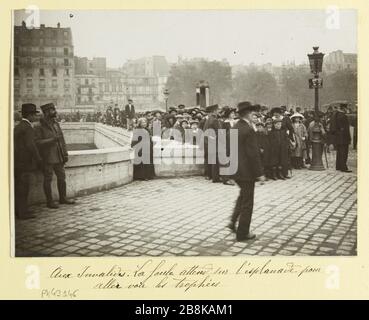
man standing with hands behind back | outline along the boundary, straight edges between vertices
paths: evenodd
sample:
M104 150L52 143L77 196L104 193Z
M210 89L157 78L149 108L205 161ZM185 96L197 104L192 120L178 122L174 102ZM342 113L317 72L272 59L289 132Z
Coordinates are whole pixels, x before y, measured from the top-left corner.
M250 232L251 217L253 212L254 196L255 181L260 181L264 183L265 179L257 141L257 136L252 124L253 117L257 112L257 108L247 101L238 103L238 108L239 120L232 129L238 129L238 166L237 171L234 176L234 179L240 188L240 193L235 206L233 214L231 218L231 222L228 226L232 231L236 232L236 237L237 241L242 241L254 239L256 235ZM236 223L238 219L238 228L236 229Z
M59 204L75 204L74 200L68 200L66 196L66 180L64 165L68 160L68 154L63 134L61 129L56 119L57 112L54 103L48 103L40 107L45 117L40 119L40 123L36 130L37 144L39 148L41 156L43 159L44 165L43 169L44 181L43 187L47 202L47 207L53 209L59 208L52 198L52 187L51 187L53 172L55 172L57 179L57 184L59 196Z

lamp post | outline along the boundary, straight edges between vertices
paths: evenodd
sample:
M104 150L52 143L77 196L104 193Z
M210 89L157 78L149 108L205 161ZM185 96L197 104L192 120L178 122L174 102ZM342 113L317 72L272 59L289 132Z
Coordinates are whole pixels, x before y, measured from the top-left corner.
M315 102L314 105L315 114L314 121L314 126L312 129L312 135L311 139L312 145L312 162L309 170L320 171L325 170L322 160L323 148L323 140L320 120L319 109L319 89L322 88L323 82L321 78L319 78L319 74L322 70L323 60L324 54L318 51L319 46L313 47L314 51L312 54L308 54L311 72L315 76L309 80L309 88L314 89Z
M168 111L168 103L169 91L166 87L163 92L164 97L165 101L165 109L167 113Z

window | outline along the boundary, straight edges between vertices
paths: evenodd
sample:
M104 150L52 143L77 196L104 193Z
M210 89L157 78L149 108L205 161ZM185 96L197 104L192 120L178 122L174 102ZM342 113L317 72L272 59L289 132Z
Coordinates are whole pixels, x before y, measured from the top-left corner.
M89 96L88 99L89 102L92 102L93 101L93 97L91 96Z
M79 97L77 97L77 103L81 103L81 98Z
M68 32L66 31L64 31L64 37L68 37Z
M44 60L45 59L41 58L40 57L39 62L41 66L44 65Z
M52 81L52 88L56 89L58 87L57 82L56 78L55 80L54 78Z
M39 50L40 55L42 55L43 57L44 53L44 47L40 47Z
M19 64L19 60L17 56L14 61L15 61L15 65L18 65Z
M14 69L14 74L15 76L19 76L19 69L17 68Z
M32 61L30 57L27 57L27 65L31 65L32 63Z
M15 79L14 82L14 86L15 88L19 88L20 87L20 83L19 79Z
M56 69L52 69L52 76L57 76L57 70Z
M52 55L56 55L56 49L54 46L52 49Z
M39 75L41 76L45 76L44 71L43 67L42 69L41 67L39 70Z
M107 84L105 84L105 90L106 92L109 91L109 85Z
M69 79L65 79L64 82L64 87L66 88L70 87L70 84Z
M64 68L64 74L65 76L69 76L70 75L69 70L67 67L65 70Z
M81 94L81 88L78 88L77 90L78 94Z
M44 39L42 38L39 39L39 44L42 45L44 44Z
M64 55L68 55L68 48L64 48Z
M19 47L17 45L14 49L14 54L17 55L18 55L19 51Z
M26 86L29 90L30 89L33 87L32 80L33 79L27 79L26 82Z
M64 59L64 66L68 66L69 64L69 60L68 59Z
M46 79L40 79L39 83L39 87L41 88L45 88L46 87L45 80Z
M85 79L85 85L88 85L89 83L88 79Z
M55 65L56 65L56 59L54 57L52 60L52 64Z

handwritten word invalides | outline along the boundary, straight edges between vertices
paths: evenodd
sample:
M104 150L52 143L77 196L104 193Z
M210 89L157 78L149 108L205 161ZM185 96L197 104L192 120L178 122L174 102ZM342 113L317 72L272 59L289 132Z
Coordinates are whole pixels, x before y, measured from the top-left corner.
M160 260L149 259L138 264L126 266L114 265L101 268L89 265L81 266L81 269L76 272L69 271L62 266L57 266L50 272L49 277L52 279L61 279L67 281L70 279L76 279L88 283L94 289L104 290L109 289L137 289L154 288L158 289L169 288L173 288L180 289L186 292L194 289L209 288L216 288L221 287L224 282L232 278L261 278L276 275L279 277L287 276L299 279L310 274L314 274L321 273L321 268L317 266L298 264L293 262L279 263L270 259L266 260L250 261L246 260L231 267L226 267L220 264L210 263L187 265L182 265L177 262L171 262L164 259Z

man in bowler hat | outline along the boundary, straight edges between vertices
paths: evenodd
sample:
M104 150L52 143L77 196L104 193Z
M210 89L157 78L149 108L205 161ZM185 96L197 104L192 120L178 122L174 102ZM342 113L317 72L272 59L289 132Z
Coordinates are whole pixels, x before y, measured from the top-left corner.
M41 156L43 159L44 164L43 168L44 180L43 186L48 208L55 209L59 206L53 201L52 194L52 187L51 187L53 172L55 172L57 179L57 185L59 196L59 204L75 204L74 200L67 199L66 194L66 179L64 166L68 159L68 154L63 134L61 129L56 119L57 112L54 103L49 103L41 106L44 117L36 128L37 144L39 148Z
M38 151L35 140L35 133L33 123L38 112L35 105L26 103L22 105L21 115L22 113L22 120L14 127L14 171L15 205L15 213L17 218L22 219L30 219L35 217L28 208L28 198L31 174L41 165L42 160Z
M265 180L263 173L263 168L255 130L253 129L252 120L257 111L256 107L247 101L238 103L238 108L239 120L233 128L238 130L238 166L237 171L234 176L234 179L240 188L240 193L235 206L233 214L231 218L231 222L228 226L232 231L236 232L236 237L237 241L243 241L255 238L255 234L250 232L251 217L253 212L254 196L255 181L261 181L263 184ZM238 220L238 226L236 230L236 223Z

